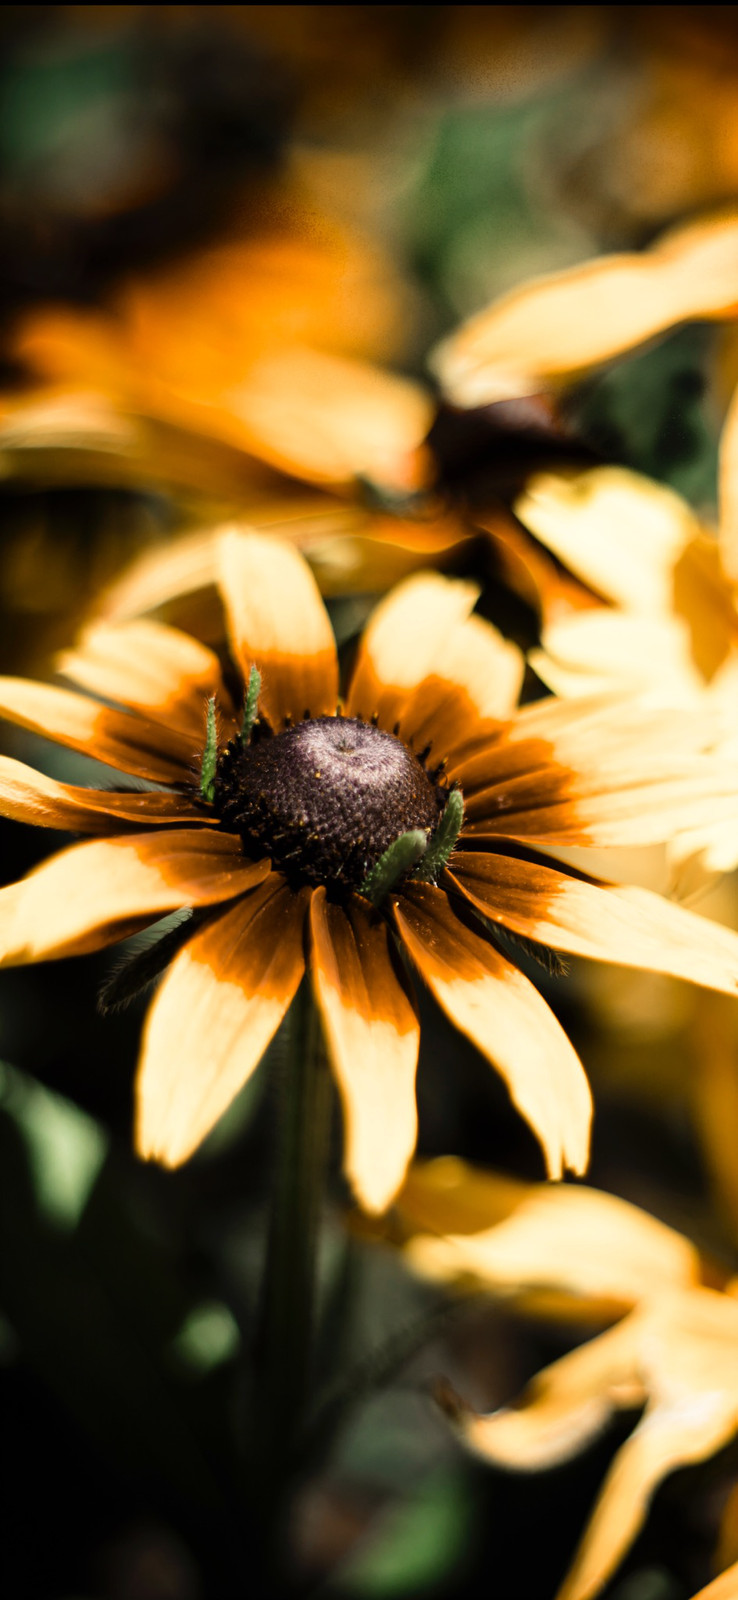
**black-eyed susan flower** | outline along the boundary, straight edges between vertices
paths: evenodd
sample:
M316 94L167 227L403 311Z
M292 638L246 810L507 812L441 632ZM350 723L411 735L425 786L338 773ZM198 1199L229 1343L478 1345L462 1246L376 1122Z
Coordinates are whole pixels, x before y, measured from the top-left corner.
M11 759L2 762L2 809L8 816L104 836L73 845L0 893L0 960L9 965L101 949L180 907L195 912L147 1015L138 1083L137 1145L141 1153L173 1166L189 1157L253 1071L309 968L343 1108L346 1172L363 1206L379 1211L397 1192L416 1141L415 1079L420 1034L411 974L419 977L453 1021L495 1065L542 1145L550 1175L586 1167L591 1097L579 1058L546 1002L503 950L497 931L581 954L671 973L732 993L738 984L738 938L642 890L614 887L550 860L541 845L649 843L732 805L733 775L700 758L701 719L552 701L513 713L522 671L519 653L474 611L476 586L426 573L407 580L377 608L364 634L343 702L332 629L311 573L293 547L261 536L230 533L219 544L220 586L240 687L232 698L215 655L190 637L151 622L95 626L60 664L65 675L99 698L24 680L0 680L0 710L8 718L158 787L139 792L94 791L58 784ZM162 967L173 945L160 946Z

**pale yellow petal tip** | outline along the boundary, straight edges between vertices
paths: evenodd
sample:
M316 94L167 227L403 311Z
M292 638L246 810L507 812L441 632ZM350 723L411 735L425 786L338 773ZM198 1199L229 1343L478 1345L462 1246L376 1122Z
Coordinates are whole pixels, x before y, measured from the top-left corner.
M137 1156L143 1161L155 1164L167 1170L174 1170L184 1164L193 1153L199 1141L194 1142L190 1139L183 1139L181 1130L167 1129L166 1124L157 1126L157 1119L151 1114L151 1109L140 1106L138 1112L134 1133L134 1149Z
M360 1209L369 1216L378 1217L386 1213L397 1197L404 1184L410 1160L409 1156L402 1166L402 1170L389 1175L381 1172L372 1171L370 1166L365 1170L358 1170L346 1160L344 1164L344 1173L353 1195Z

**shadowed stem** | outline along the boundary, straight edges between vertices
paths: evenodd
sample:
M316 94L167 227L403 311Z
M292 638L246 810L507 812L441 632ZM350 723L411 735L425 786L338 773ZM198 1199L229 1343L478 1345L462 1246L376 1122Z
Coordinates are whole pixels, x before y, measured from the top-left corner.
M303 980L288 1017L288 1045L279 1087L274 1182L255 1377L254 1412L258 1455L255 1464L272 1553L278 1553L285 1498L296 1464L296 1446L309 1408L315 1315L317 1248L329 1142L332 1093L317 1015L308 978Z

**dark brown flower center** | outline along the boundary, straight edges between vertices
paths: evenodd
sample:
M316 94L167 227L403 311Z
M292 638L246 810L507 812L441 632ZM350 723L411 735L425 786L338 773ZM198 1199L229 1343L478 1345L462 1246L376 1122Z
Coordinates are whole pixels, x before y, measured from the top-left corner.
M325 717L303 722L271 738L262 738L244 747L234 740L220 756L215 782L214 807L226 826L241 834L247 854L269 854L276 866L297 880L359 888L367 874L401 833L419 828L429 836L436 829L446 797L409 749L396 737L356 719Z

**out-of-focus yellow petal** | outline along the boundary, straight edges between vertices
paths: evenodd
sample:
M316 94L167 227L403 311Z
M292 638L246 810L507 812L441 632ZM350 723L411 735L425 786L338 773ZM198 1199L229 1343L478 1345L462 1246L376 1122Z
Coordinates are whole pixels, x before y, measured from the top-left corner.
M669 610L673 599L673 566L689 541L699 533L699 524L687 504L672 490L624 468L607 466L576 473L549 472L533 475L515 505L515 512L525 526L573 573L603 597L626 609L648 613Z
M738 214L728 213L669 230L647 253L604 256L534 280L506 294L468 321L436 349L431 364L448 396L458 405L476 406L537 392L551 381L561 381L632 348L684 319L731 315L738 300Z
M221 402L225 417L232 414L231 442L242 442L246 449L277 468L311 483L349 486L358 478L367 478L395 492L413 492L427 484L431 462L422 446L434 416L430 397L411 381L369 365L305 347L292 347L264 354Z
M559 1177L567 1167L582 1173L587 1163L591 1109L590 1091L579 1059L556 1019L533 985L483 938L471 931L453 911L444 893L430 886L406 886L394 909L398 930L412 961L451 1021L476 1044L503 1076L512 1099L541 1142L550 1177Z
M298 722L307 712L315 716L335 714L338 696L338 666L333 632L316 584L308 566L294 548L277 539L259 534L247 534L235 529L223 534L219 544L220 582L232 648L247 683L251 666L255 664L263 676L259 702L276 731L288 717Z
M568 1458L601 1428L615 1410L648 1401L643 1417L615 1457L570 1570L556 1600L591 1600L610 1578L643 1524L651 1497L661 1481L675 1468L710 1457L738 1431L738 1368L734 1357L738 1335L738 1306L731 1296L698 1287L673 1287L644 1303L614 1328L577 1349L536 1377L514 1408L479 1417L451 1399L447 1404L468 1444L487 1459L518 1470L536 1470Z
M387 926L356 898L344 907L327 902L324 889L317 889L311 907L313 981L324 1024L333 1070L340 1090L344 1114L344 1170L364 1209L375 1212L385 1209L400 1186L417 1139L415 1080L420 1031L414 1007L392 958Z
M720 443L719 472L720 543L723 567L731 584L738 584L738 389L733 396L723 426Z
M692 1600L738 1600L738 1561L727 1569L705 1587L692 1597Z
M698 1253L687 1239L638 1208L617 1197L577 1185L529 1185L473 1168L452 1157L414 1164L395 1204L408 1237L403 1250L411 1265L422 1274L450 1285L524 1300L525 1309L549 1313L554 1306L563 1316L613 1319L670 1285L697 1282L699 1270Z
M364 505L318 494L289 500L279 496L252 501L248 521L237 525L245 532L262 532L286 540L302 551L314 572L322 593L383 592L418 567L443 560L470 539L470 530L459 518L444 515L425 517L415 521L369 510ZM110 621L123 620L160 609L177 621L181 610L185 622L196 615L198 636L218 638L221 615L215 599L218 567L218 542L223 526L203 528L145 551L102 593L97 609L100 616Z
M612 1328L580 1346L537 1375L527 1387L514 1407L506 1407L485 1416L460 1403L454 1415L465 1442L485 1459L518 1471L541 1471L571 1458L604 1429L620 1404L637 1405L645 1400L648 1388L639 1373L639 1340L644 1326L649 1327L648 1313L637 1309Z
M555 621L542 631L541 648L529 652L530 665L545 684L558 696L576 697L610 692L638 696L645 704L675 706L698 704L704 692L704 681L694 662L690 632L686 622L675 615L647 616L606 608L581 611Z

